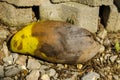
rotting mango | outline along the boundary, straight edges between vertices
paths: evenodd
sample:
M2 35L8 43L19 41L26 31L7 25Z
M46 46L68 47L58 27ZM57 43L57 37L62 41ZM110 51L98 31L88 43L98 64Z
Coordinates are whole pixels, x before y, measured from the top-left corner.
M57 21L49 20L48 21L44 21L34 22L28 25L21 30L16 33L12 38L10 42L10 47L13 52L17 52L23 54L27 54L38 57L38 58L43 59L47 61L57 63L61 63L74 64L81 63L85 62L89 60L93 57L98 53L100 48L100 44L94 40L92 33L85 29L78 27L78 26L67 23L61 21Z

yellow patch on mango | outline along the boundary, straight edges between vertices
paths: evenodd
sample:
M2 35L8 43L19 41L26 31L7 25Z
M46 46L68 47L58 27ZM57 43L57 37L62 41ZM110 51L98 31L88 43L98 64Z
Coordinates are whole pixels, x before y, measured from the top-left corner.
M37 22L34 22L28 25L24 28L15 34L11 40L10 45L10 47L13 52L17 52L25 54L29 54L34 55L34 51L35 51L37 47L39 42L37 38L32 36L32 27L34 27L34 24Z

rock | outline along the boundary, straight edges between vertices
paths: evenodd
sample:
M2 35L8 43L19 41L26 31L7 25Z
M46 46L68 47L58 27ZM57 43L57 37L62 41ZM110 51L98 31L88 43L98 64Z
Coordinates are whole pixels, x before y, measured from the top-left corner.
M112 31L116 31L120 30L120 26L119 28L120 22L120 13L118 13L118 10L116 6L115 5L111 5L111 6L104 8L103 14L104 16L103 15L104 23L107 25L105 26L109 32ZM105 18L106 20L106 14L108 16L107 21L108 22L106 22Z
M77 68L80 70L83 66L82 64L77 64Z
M91 7L81 4L73 2L70 2L58 4L53 4L49 2L51 1L47 0L41 4L40 9L40 15L41 19L46 20L53 20L66 21L69 20L67 19L72 20L75 25L79 25L79 26L84 28L94 33L95 32L97 31L98 21L99 7Z
M8 50L7 43L5 42L3 43L3 47L2 51L4 52L6 58L7 57L10 55L10 54Z
M16 64L27 66L26 65L27 56L23 55L19 55L17 59L16 60Z
M6 2L10 4L12 4L18 7L23 7L28 6L26 7L35 6L39 6L41 2L41 0L16 0L18 1L14 0L2 0L0 1Z
M5 68L5 76L9 77L14 76L19 73L20 73L21 69L17 66L8 66L6 67Z
M105 48L102 44L101 47L99 51L99 53L101 53L105 51Z
M8 65L14 64L13 63L13 58L11 54L10 56L3 58L3 62L4 62Z
M115 62L116 58L117 60L118 55L115 55L110 57L111 62Z
M0 67L0 78L4 77L4 68L1 64Z
M41 75L45 74L47 72L44 70L49 69L49 67L45 65L41 65L40 69Z
M32 21L32 8L18 8L17 6L17 8L14 6L5 2L0 2L0 11L2 11L0 14L0 20L6 24L6 25L13 26L21 26L25 25L30 22ZM24 2L26 1L21 1Z
M114 80L120 80L120 77L117 75L113 75Z
M27 68L30 69L34 70L35 69L40 69L41 65L38 61L39 60L32 59L28 59L28 61Z
M106 54L104 57L105 60L109 59L111 55L110 54Z
M120 65L120 60L115 61Z
M6 29L2 28L0 28L0 39L6 39L9 33Z
M54 77L56 73L55 69L53 69L52 68L48 71L48 75L51 77L52 75Z
M10 77L6 77L1 80L15 80Z
M40 75L39 74L39 70L32 70L29 75L26 76L26 80L38 80Z
M50 77L46 74L45 74L41 76L41 80L50 80Z
M106 47L110 46L110 40L107 38L106 38L103 43L104 46Z
M105 38L107 35L107 31L105 29L99 33L98 36L99 37L102 39L106 39Z
M112 5L113 4L113 0L50 0L54 3L58 3L65 2L71 2L69 1L73 2L71 1L75 2L88 5L91 6L95 6L108 5Z
M83 76L81 80L96 80L100 78L100 75L98 73L94 72L91 72L87 73L87 74Z
M19 54L17 53L11 53L13 58L13 62L15 63L19 56Z

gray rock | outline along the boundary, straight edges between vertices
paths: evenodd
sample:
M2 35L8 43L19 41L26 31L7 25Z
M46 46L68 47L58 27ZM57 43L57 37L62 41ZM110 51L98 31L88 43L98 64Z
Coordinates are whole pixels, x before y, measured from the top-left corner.
M14 5L19 7L32 6L39 6L41 2L41 0L0 0L6 2L10 4L14 4Z
M100 75L98 73L94 72L91 72L87 73L87 74L83 76L81 80L96 80L100 78Z
M28 68L29 69L33 69L31 70L36 69L40 69L41 65L38 60L32 59L28 59L27 69Z
M4 68L1 64L0 66L0 78L3 77L4 77Z
M19 55L17 59L16 60L16 64L27 66L26 65L27 56L23 55Z
M6 77L1 80L15 80L10 77Z
M41 19L46 20L56 20L65 21L72 20L75 25L79 25L79 26L84 28L92 32L96 32L97 31L98 21L99 7L91 7L77 3L73 2L64 3L58 4L54 4L50 3L50 1L48 0L47 1L42 3L40 7L40 15Z
M40 76L39 71L40 70L32 70L29 75L26 76L26 80L38 80L39 76Z
M53 70L52 67L48 72L48 74L51 78L51 76L55 76L56 72L54 68Z
M11 54L10 56L3 58L3 62L4 62L8 65L14 64L13 63L13 58Z
M116 58L117 60L118 55L115 55L110 57L111 62L115 62Z
M50 78L47 74L43 74L41 77L41 80L50 80Z
M2 39L6 39L8 34L9 34L9 32L3 28L0 28L0 38Z
M113 0L50 0L54 3L58 3L65 2L71 2L69 1L74 2L75 2L84 4L92 6L96 6L105 5L112 5L113 4Z
M102 38L100 39L105 39L105 38L107 35L107 31L105 29L101 31L98 35L98 37Z
M120 13L119 15L118 10L116 6L114 5L109 6L111 7L105 8L104 9L103 13L104 17L103 15L104 23L106 24L105 28L106 27L108 31L116 31L120 30L120 26L119 28L120 24ZM104 20L106 19L106 15L108 15L108 19L107 17L108 20ZM106 21L107 21L107 22L106 23Z
M14 76L20 72L22 70L17 66L9 66L5 68L5 76L9 77Z
M1 10L0 16L0 20L6 24L10 26L21 26L25 25L30 22L32 21L32 8L16 8L15 6L8 4L5 2L0 2L0 12Z
M39 69L41 73L41 75L45 74L47 72L44 70L49 69L49 67L45 65L41 65L40 69Z

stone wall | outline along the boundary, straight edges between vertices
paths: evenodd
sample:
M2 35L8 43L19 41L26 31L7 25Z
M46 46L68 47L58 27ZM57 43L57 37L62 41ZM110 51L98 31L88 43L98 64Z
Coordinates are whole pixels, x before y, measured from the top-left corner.
M95 32L96 32L98 27L99 19L99 17L101 21L100 21L108 31L116 31L120 30L120 0L83 0L1 0L0 3L0 18L1 22L2 22L10 26L23 26L33 21L40 20L53 20L68 21L72 21L73 24L78 25L81 27L85 28L94 33Z

